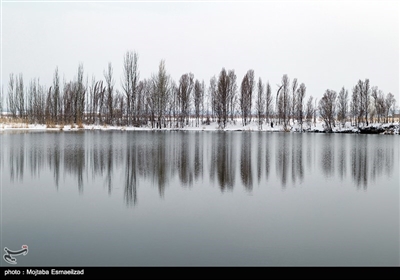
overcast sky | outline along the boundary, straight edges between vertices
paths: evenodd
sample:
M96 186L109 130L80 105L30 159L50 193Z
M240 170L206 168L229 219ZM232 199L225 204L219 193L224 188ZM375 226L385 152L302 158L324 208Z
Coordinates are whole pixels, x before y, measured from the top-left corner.
M148 78L157 71L160 61L164 58L168 72L176 82L183 73L192 72L197 79L202 80L208 85L211 77L219 74L222 68L236 70L238 86L247 70L254 69L257 80L260 76L264 82L269 81L275 93L284 73L291 79L296 78L307 87L306 98L311 95L319 98L327 88L339 91L343 85L349 92L359 79L369 78L372 86L377 86L386 93L392 92L399 102L399 22L400 6L399 1L300 1L244 1L176 2L160 1L151 3L145 2L87 2L83 3L62 1L28 3L30 2L2 1L1 8L2 39L1 80L6 92L10 73L22 73L26 87L32 78L40 78L41 83L50 87L55 68L59 68L60 75L68 81L75 78L79 64L82 63L90 82L93 75L98 79L103 79L103 72L108 62L112 63L117 88L121 88L123 57L126 51L136 51L139 56L140 78Z

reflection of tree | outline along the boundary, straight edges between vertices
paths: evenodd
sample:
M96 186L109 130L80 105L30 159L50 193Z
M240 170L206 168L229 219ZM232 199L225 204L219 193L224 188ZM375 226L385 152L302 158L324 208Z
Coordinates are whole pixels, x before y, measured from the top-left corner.
M361 135L357 137L357 141L354 141L351 155L352 169L352 175L358 187L362 184L365 190L367 187L368 182L367 165L367 136L363 136Z
M303 155L303 139L304 135L302 134L301 134L296 137L298 141L295 142L297 142L296 151L296 170L301 183L302 182L304 177Z
M343 179L346 174L346 167L347 169L346 159L347 141L347 137L343 135L343 138L341 142L340 141L339 150L338 167L338 171L341 179Z
M235 161L233 151L233 140L232 133L226 132L221 132L212 137L210 165L210 179L212 182L215 178L215 172L217 177L217 178L220 189L223 191L227 188L231 190L233 189L235 179L234 175L235 165Z
M390 176L391 176L393 170L394 160L394 151L393 147L389 148L387 145L385 151L386 152L385 161L385 170L387 175Z
M272 137L267 137L266 143L264 143L266 151L265 156L265 165L266 175L266 179L268 179L270 172L270 146L269 139Z
M334 153L333 149L334 145L334 139L335 139L333 135L327 134L324 138L324 142L322 148L322 169L325 175L329 177L330 176L331 176L334 171Z
M43 169L43 165L45 162L45 154L44 145L43 141L39 140L41 139L40 134L42 133L34 133L30 135L30 139L29 140L32 147L33 148L27 149L27 150L29 161L29 165L31 172L32 176L39 176L40 174L41 169ZM51 135L48 136L51 137Z
M10 167L10 175L11 181L14 181L15 179L23 181L24 167L24 157L25 153L24 142L26 142L22 139L23 140L19 143L12 143L10 149L9 163ZM22 134L25 135L21 137L23 137L26 135Z
M54 142L54 147L49 147L48 149L47 160L48 164L53 171L54 179L56 184L56 188L58 188L59 184L60 173L61 161L60 140L60 136L58 135L59 136L54 135L54 140L51 142Z
M387 152L391 150L387 148L386 147L386 151L383 147L379 147L374 151L372 168L371 173L372 180L373 178L374 180L377 176L382 175L382 174L384 167L384 163L386 162L386 158L390 157L390 153L389 155ZM385 151L387 153L386 156L385 155Z
M394 168L396 156L392 139L379 136L348 135L315 135L278 133L274 134L255 133L218 132L210 134L199 132L136 132L126 132L126 137L115 137L114 134L119 132L52 133L17 135L2 150L1 157L9 155L8 159L4 158L10 169L11 181L23 179L25 164L33 177L48 166L53 174L56 185L58 188L60 174L71 174L77 178L79 191L83 192L83 175L87 170L93 174L93 180L98 177L106 182L110 193L119 169L124 173L124 200L127 205L137 205L137 188L142 180L147 179L152 180L154 185L158 187L160 195L163 196L171 178L178 178L181 186L193 184L195 179L200 178L207 162L207 171L211 181L216 181L221 190L232 190L235 184L236 156L240 149L240 170L241 182L248 191L253 187L253 171L257 176L258 183L263 182L264 168L267 179L271 171L270 162L271 156L275 154L277 177L282 183L282 187L286 186L290 168L293 182L303 180L305 161L303 147L307 149L307 165L312 171L318 168L314 165L321 165L324 176L331 176L337 168L339 177L343 179L347 173L353 180L357 186L367 188L368 180L391 174ZM276 152L272 153L271 141L275 136L277 141ZM335 147L335 139L340 140ZM345 142L352 138L350 143Z
M180 140L181 145L177 147L179 150L179 154L177 162L177 166L179 173L179 177L183 185L188 185L190 186L193 182L193 176L192 163L190 159L189 148L189 137L188 133L183 132L183 134L181 134Z
M257 175L258 183L260 183L262 172L262 164L263 146L263 142L264 144L263 137L264 133L258 133L257 142L258 142L257 149Z
M137 161L136 144L128 141L127 144L126 158L125 163L125 175L124 194L124 198L127 205L130 206L137 204Z
M195 146L194 165L194 171L195 179L197 180L199 176L203 174L203 145L200 146L200 132L195 132Z
M242 134L241 153L240 166L241 176L242 182L247 190L252 190L252 172L251 151L251 133L243 132Z
M232 133L223 133L218 135L217 164L217 169L218 179L221 190L224 190L226 186L228 189L232 190L234 185L234 177L235 163L232 147L233 149L232 138Z
M79 192L83 192L83 173L85 169L85 154L84 143L85 135L80 133L78 134L73 134L68 137L75 140L75 144L70 144L65 146L64 153L64 165L65 171L76 175L78 180L78 186Z
M165 133L161 133L156 139L157 143L153 148L151 153L152 157L151 159L153 167L153 180L157 182L158 187L160 196L164 197L165 187L168 181L167 168L169 163L168 158L166 155L166 137Z
M107 144L106 163L107 171L106 178L106 182L108 186L108 190L109 194L111 194L112 184L113 163L113 148L112 143L113 143L112 139L113 133L110 133L107 138L106 142L108 145Z
M307 145L306 143L307 149L307 166L310 170L312 168L313 162L313 152L315 147L313 142L313 138L311 138L315 135L307 135Z
M291 154L291 169L292 181L294 185L296 181L297 170L296 169L297 160L296 162L296 142L295 136L291 135L290 134L291 143L292 141Z
M285 134L279 134L278 137L278 156L277 154L276 160L277 170L281 178L282 187L286 187L287 176L287 172L289 160L288 148L287 143L287 137L289 137Z

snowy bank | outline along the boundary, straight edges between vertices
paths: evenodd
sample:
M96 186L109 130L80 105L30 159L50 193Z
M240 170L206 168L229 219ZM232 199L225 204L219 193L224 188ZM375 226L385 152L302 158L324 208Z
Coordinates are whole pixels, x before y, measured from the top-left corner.
M323 122L319 122L309 125L304 123L302 128L299 124L288 124L285 131L283 124L275 124L272 126L269 124L264 124L260 127L257 121L253 121L245 126L243 126L241 121L229 121L224 129L220 128L217 122L211 122L208 126L207 124L193 125L187 125L182 128L176 127L166 127L161 129L151 128L151 126L136 127L132 126L89 125L83 125L79 127L76 125L55 125L50 128L42 124L11 123L0 123L0 132L5 131L21 131L25 130L36 131L72 131L93 130L110 131L108 130L127 131L252 131L275 132L295 132L318 133L327 133L325 126ZM349 122L342 125L337 125L333 127L331 133L349 133L372 134L399 134L400 126L398 122L388 124L376 123L366 126L355 127Z

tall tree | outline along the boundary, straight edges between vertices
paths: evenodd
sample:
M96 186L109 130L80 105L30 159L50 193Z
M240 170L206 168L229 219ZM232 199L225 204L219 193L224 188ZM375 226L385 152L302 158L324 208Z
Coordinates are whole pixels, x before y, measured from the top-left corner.
M254 70L248 70L243 79L241 85L240 108L241 106L242 120L244 126L245 126L250 123L251 119L252 96L252 95L254 88Z
M350 109L352 118L354 121L354 125L359 125L360 106L360 101L359 88L357 85L353 87L351 100Z
M385 102L386 116L386 122L389 122L389 112L392 112L393 115L394 111L395 103L396 102L393 94L389 92L386 96ZM392 120L393 122L393 117Z
M309 126L310 128L312 120L314 112L315 108L314 110L313 100L313 96L310 96L307 102L306 107L306 119L307 123Z
M16 83L16 87L17 105L17 109L19 113L19 117L22 118L26 117L25 116L25 99L23 78L22 73L20 73L17 78Z
M204 97L204 83L200 83L196 78L194 89L194 104L195 110L196 126L199 126L199 120L203 110L202 106Z
M84 64L80 64L78 68L78 73L77 80L75 84L76 88L75 89L75 96L74 100L75 106L75 114L74 118L75 122L79 125L82 124L84 116L85 101L86 91L86 87L83 81L84 74L83 65Z
M4 88L2 84L2 88L0 94L0 117L2 117L3 113L3 94Z
M217 103L218 98L217 97L217 80L215 74L210 80L210 84L208 92L210 107L211 105L211 119L214 121L216 113Z
M267 82L266 89L266 120L269 124L270 122L270 116L271 116L273 112L272 105L272 100L273 102L271 88L269 82Z
M179 81L178 96L178 101L180 112L180 121L181 127L188 123L189 118L190 104L191 99L190 101L191 96L194 86L194 76L191 72L186 74L182 75Z
M368 117L370 98L371 91L369 81L369 79L365 79L362 90L363 100L363 105L365 117L365 122L368 127Z
M229 70L228 73L229 81L229 85L228 110L230 111L231 121L235 120L234 119L235 112L235 108L237 101L237 83L236 81L237 77L234 70Z
M61 115L61 107L60 88L60 84L58 71L58 67L56 67L53 78L53 94L52 99L53 107L52 116L53 122L57 124L59 120L59 115Z
M107 110L106 121L108 124L112 124L112 122L114 119L113 108L114 110L114 105L113 103L114 99L113 95L115 82L113 78L113 69L111 63L109 61L107 70L104 70L104 76L106 83L106 106Z
M378 110L379 112L378 105L378 88L379 87L375 86L371 88L371 96L373 99L374 108L377 120L379 123L379 115Z
M359 119L357 121L358 125L362 122L364 116L365 110L365 100L364 102L365 97L363 93L364 91L364 82L361 80L359 80L355 87L355 92L354 92L357 96L358 105L357 103L358 114L357 118Z
M138 54L135 52L127 51L124 57L123 74L122 87L125 94L126 102L125 101L126 107L126 111L127 121L128 125L132 125L135 120L134 111L137 95L136 97L137 90L137 86L139 81L138 62Z
M17 104L17 100L15 92L15 82L14 75L12 72L9 76L8 91L8 98L7 100L8 110L13 118L17 117L16 116L17 108L16 102Z
M292 117L293 123L294 123L296 112L296 102L297 104L296 96L298 84L297 78L294 78L292 82L292 86L291 90L292 92L291 107L290 114Z
M303 120L304 116L303 109L303 102L306 92L306 87L304 83L301 83L299 88L297 90L297 98L295 98L296 102L296 106L295 110L297 118L298 123L301 125L301 132L303 129Z
M284 129L286 132L287 128L287 124L289 117L289 87L290 81L287 75L285 73L282 78L281 84L277 92L277 102L279 99L279 104L281 104L280 109L283 120Z
M324 121L326 126L326 130L328 131L332 131L332 126L335 126L334 118L335 118L336 97L336 92L330 89L326 90L322 98L319 102L319 110L320 114Z
M153 98L152 102L153 102L157 119L156 122L156 127L161 129L161 128L166 126L165 117L165 113L167 109L168 102L170 91L170 77L167 73L165 67L165 61L162 59L159 65L159 69L157 74L153 75L153 85L152 94Z
M257 84L257 91L256 108L255 108L257 113L258 121L258 125L260 129L262 129L263 119L264 107L265 103L264 90L264 86L260 77Z
M339 122L340 122L343 127L346 121L348 108L348 92L343 86L338 95L338 100L337 104L338 110L337 117Z
M228 117L228 113L229 91L229 86L230 84L229 77L225 69L226 68L223 68L220 73L218 80L217 89L216 110L216 112L218 119L219 126L222 128L225 128L227 121Z

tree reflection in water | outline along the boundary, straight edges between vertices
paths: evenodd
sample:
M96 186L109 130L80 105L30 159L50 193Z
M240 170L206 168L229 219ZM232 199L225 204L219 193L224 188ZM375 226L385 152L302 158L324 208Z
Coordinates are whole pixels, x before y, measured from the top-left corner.
M241 186L251 193L255 184L261 186L270 183L286 188L290 177L293 185L300 184L322 168L322 175L326 178L337 178L342 182L349 173L356 187L366 189L370 180L376 180L383 176L391 176L396 156L393 138L389 136L363 135L325 135L294 133L224 132L107 132L86 131L82 132L34 133L2 134L2 147L0 162L3 172L9 172L10 183L23 181L25 169L30 170L31 177L40 178L42 169L49 168L52 172L56 188L60 186L60 175L75 177L79 192L83 193L84 186L100 178L107 187L109 194L123 180L124 200L127 206L137 205L139 186L145 179L158 188L159 195L163 197L167 187L177 178L183 188L206 183L217 184L221 191L233 190L235 186ZM272 172L274 159L276 176ZM240 175L240 181L235 181L236 174ZM257 180L253 181L253 173Z

